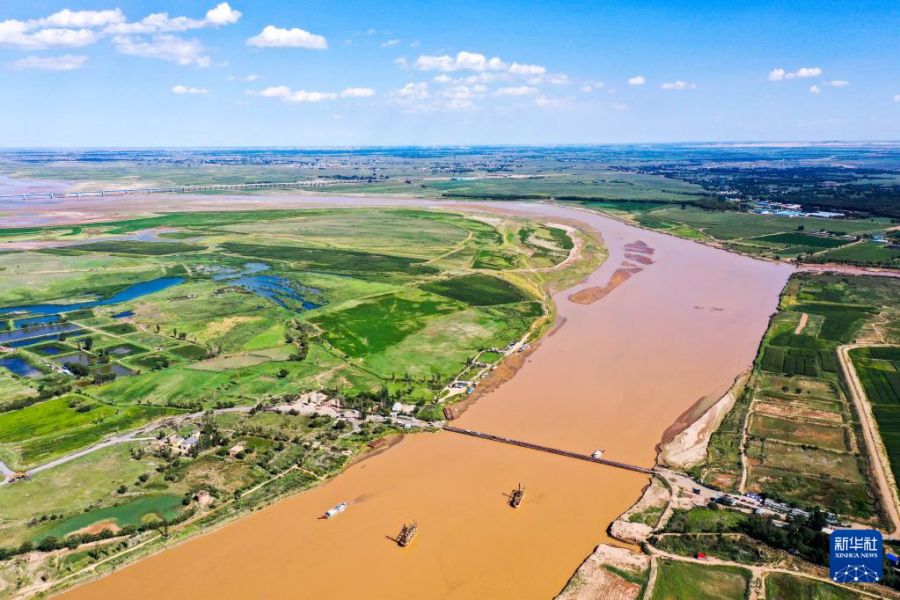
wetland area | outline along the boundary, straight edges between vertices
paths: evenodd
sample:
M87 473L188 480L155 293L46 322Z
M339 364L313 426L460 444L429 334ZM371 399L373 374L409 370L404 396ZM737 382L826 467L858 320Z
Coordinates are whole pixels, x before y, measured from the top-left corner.
M304 594L326 596L420 597L423 586L436 596L459 598L506 597L544 598L558 593L577 566L605 536L606 526L636 500L649 479L645 476L441 432L407 436L396 446L354 465L328 482L64 594L64 598L220 596L294 597L300 588ZM698 401L726 390L737 375L749 366L792 267L755 260L669 236L641 230L605 216L553 205L504 203L483 207L467 205L466 211L514 213L544 220L578 222L601 236L609 254L604 263L576 286L569 284L555 293L557 327L523 358L514 377L479 397L455 423L459 426L581 452L602 448L609 458L649 466L654 463L656 446L669 426ZM629 269L630 277L596 302L572 302L568 296L590 288L605 287L618 269ZM417 520L420 534L410 549L400 550L390 540L403 522ZM529 490L522 510L508 511L503 494L520 482ZM342 501L351 502L347 512L331 522L317 519L324 509ZM276 198L278 207L330 205L328 200ZM335 200L335 205L365 207L365 199Z

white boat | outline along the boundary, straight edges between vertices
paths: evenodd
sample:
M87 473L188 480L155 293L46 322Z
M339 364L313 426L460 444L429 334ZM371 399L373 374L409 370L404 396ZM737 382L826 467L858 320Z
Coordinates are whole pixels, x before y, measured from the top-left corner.
M347 506L346 502L341 502L333 507L327 510L324 515L325 519L330 519L340 514L346 510Z
M596 459L598 459L602 458L604 450L598 449L593 452L591 456Z

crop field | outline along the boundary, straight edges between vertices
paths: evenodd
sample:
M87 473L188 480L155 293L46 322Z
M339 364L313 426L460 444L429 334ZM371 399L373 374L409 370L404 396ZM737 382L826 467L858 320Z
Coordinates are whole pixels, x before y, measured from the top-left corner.
M499 278L480 274L473 274L465 276L426 284L422 289L475 306L485 306L514 303L528 299L517 287Z
M739 568L704 565L666 559L660 559L657 577L652 597L653 600L679 600L689 598L693 600L741 600L745 597L750 578L750 572Z
M748 389L713 437L703 473L707 481L735 487L742 472L739 441L741 432L746 431L746 488L805 508L820 508L866 520L876 515L874 496L868 485L854 423L854 414L844 394L837 362L837 346L880 336L891 336L898 319L898 282L886 278L799 273L790 279L782 296L779 312L773 317L762 344ZM864 348L853 352L854 361L869 394L883 402L873 402L877 420L884 422L882 435L892 457L900 457L900 402L891 383L896 369L894 353L890 349Z
M766 245L771 244L782 244L787 247L799 246L817 248L834 248L846 245L849 241L839 238L817 236L801 233L780 233L750 239L754 241L759 241Z
M896 479L900 479L900 347L865 347L851 350L850 355L873 411L883 441L889 457L891 468Z
M816 256L814 262L835 262L862 265L873 265L897 268L900 263L900 249L888 246L884 243L867 241L833 250Z
M765 578L765 600L856 600L865 597L843 588L810 578L775 572L767 574Z
M865 265L893 265L900 259L900 250L892 249L879 242L856 242L856 236L882 234L892 225L886 218L847 219L828 219L757 214L748 212L709 210L690 206L678 208L661 204L645 204L625 202L609 203L585 202L586 206L610 212L645 227L660 230L680 237L705 241L715 240L726 247L742 253L773 258L791 258L802 257L805 262L836 262Z

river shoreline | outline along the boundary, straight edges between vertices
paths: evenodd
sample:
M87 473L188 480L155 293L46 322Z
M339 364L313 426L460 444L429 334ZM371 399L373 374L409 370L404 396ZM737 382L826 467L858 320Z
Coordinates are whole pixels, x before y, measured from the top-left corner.
M647 477L474 440L457 439L445 434L409 437L390 450L352 466L326 484L288 498L268 508L71 592L67 597L182 597L178 590L223 597L261 595L286 598L301 588L306 596L339 597L362 594L413 598L427 585L430 597L545 597L555 595L581 561L604 539L606 526L629 507L647 484ZM554 294L558 321L506 382L485 394L460 417L460 426L582 452L602 445L612 458L652 466L663 432L700 398L726 386L750 362L791 267L760 262L624 225L599 214L544 204L489 204L546 219L572 218L597 230L607 243L610 258L583 282ZM606 284L628 254L627 245L639 242L653 249L652 261L598 302L582 305L568 299L569 294ZM446 202L347 198L337 201L314 196L278 197L267 207L420 205L449 206ZM398 552L383 541L404 519L418 519L421 532L412 548ZM355 494L364 498L328 527L303 517ZM510 514L500 492L514 487L519 479L529 491L523 508ZM340 565L349 560L367 565L356 582L339 577ZM246 208L245 203L206 197L198 204L217 208ZM179 197L180 210L199 209ZM314 548L301 543L315 538ZM541 549L554 548L552 557Z

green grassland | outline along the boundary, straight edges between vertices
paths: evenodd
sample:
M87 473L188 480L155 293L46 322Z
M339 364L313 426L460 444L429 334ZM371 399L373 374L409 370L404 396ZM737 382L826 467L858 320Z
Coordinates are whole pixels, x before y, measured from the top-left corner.
M6 457L11 458L10 466L32 466L98 441L108 434L130 430L155 419L178 412L163 408L137 405L117 407L99 403L83 396L71 394L42 402L16 411L0 413L0 449Z
M703 565L660 558L658 571L652 597L653 600L741 600L745 597L750 578L750 572L739 568Z
M118 505L82 513L59 521L49 527L43 529L35 539L39 541L48 537L63 538L72 533L96 523L114 523L117 527L136 526L149 521L171 520L183 510L182 499L179 495L149 495Z
M765 596L767 600L856 600L867 596L857 594L850 590L810 578L781 573L768 573L765 578Z
M706 465L697 471L708 482L733 490L741 477L740 439L746 425L747 490L764 493L802 507L819 508L865 520L876 518L876 504L865 474L866 458L860 454L856 418L846 397L836 358L837 346L877 336L892 336L899 319L900 282L889 278L800 273L790 279L783 293L778 313L770 320L748 388L711 440ZM885 402L875 405L876 419L881 410L885 442L896 455L900 420L895 412L898 403L890 383L893 361L891 351L865 350L853 355L865 385L872 388L871 394Z
M205 250L204 246L173 242L116 241L101 241L69 247L69 251L117 254L140 255L156 256L177 254Z
M33 464L128 425L153 418L159 409L190 410L225 404L247 404L305 389L326 388L352 395L386 388L398 399L423 405L481 349L517 341L543 313L541 284L552 276L530 271L504 273L504 265L479 266L485 252L526 270L559 264L574 245L567 231L523 219L472 219L458 213L402 209L335 209L162 215L79 228L51 228L6 232L16 239L53 240L54 236L78 238L79 244L64 251L28 251L0 254L0 305L106 298L134 284L168 275L179 275L185 282L127 302L68 314L79 330L56 340L21 348L22 357L49 372L39 383L18 379L3 371L4 386L19 397L34 394L34 384L51 385L49 395L72 387L66 376L49 370L81 349L90 373L79 384L82 394L41 403L24 412L7 415L10 438L1 438L13 464ZM186 234L201 234L205 244L109 239L155 227L174 228ZM266 286L281 285L282 295L274 299L221 273L240 273L248 263L263 263ZM309 326L309 349L302 360L294 361L286 339L287 323L293 319ZM39 434L25 440L12 430L36 419L55 424L60 449ZM87 399L83 414L65 405L71 398ZM319 308L306 309L301 300L314 302ZM120 375L111 381L110 363ZM128 310L126 319L112 317Z

